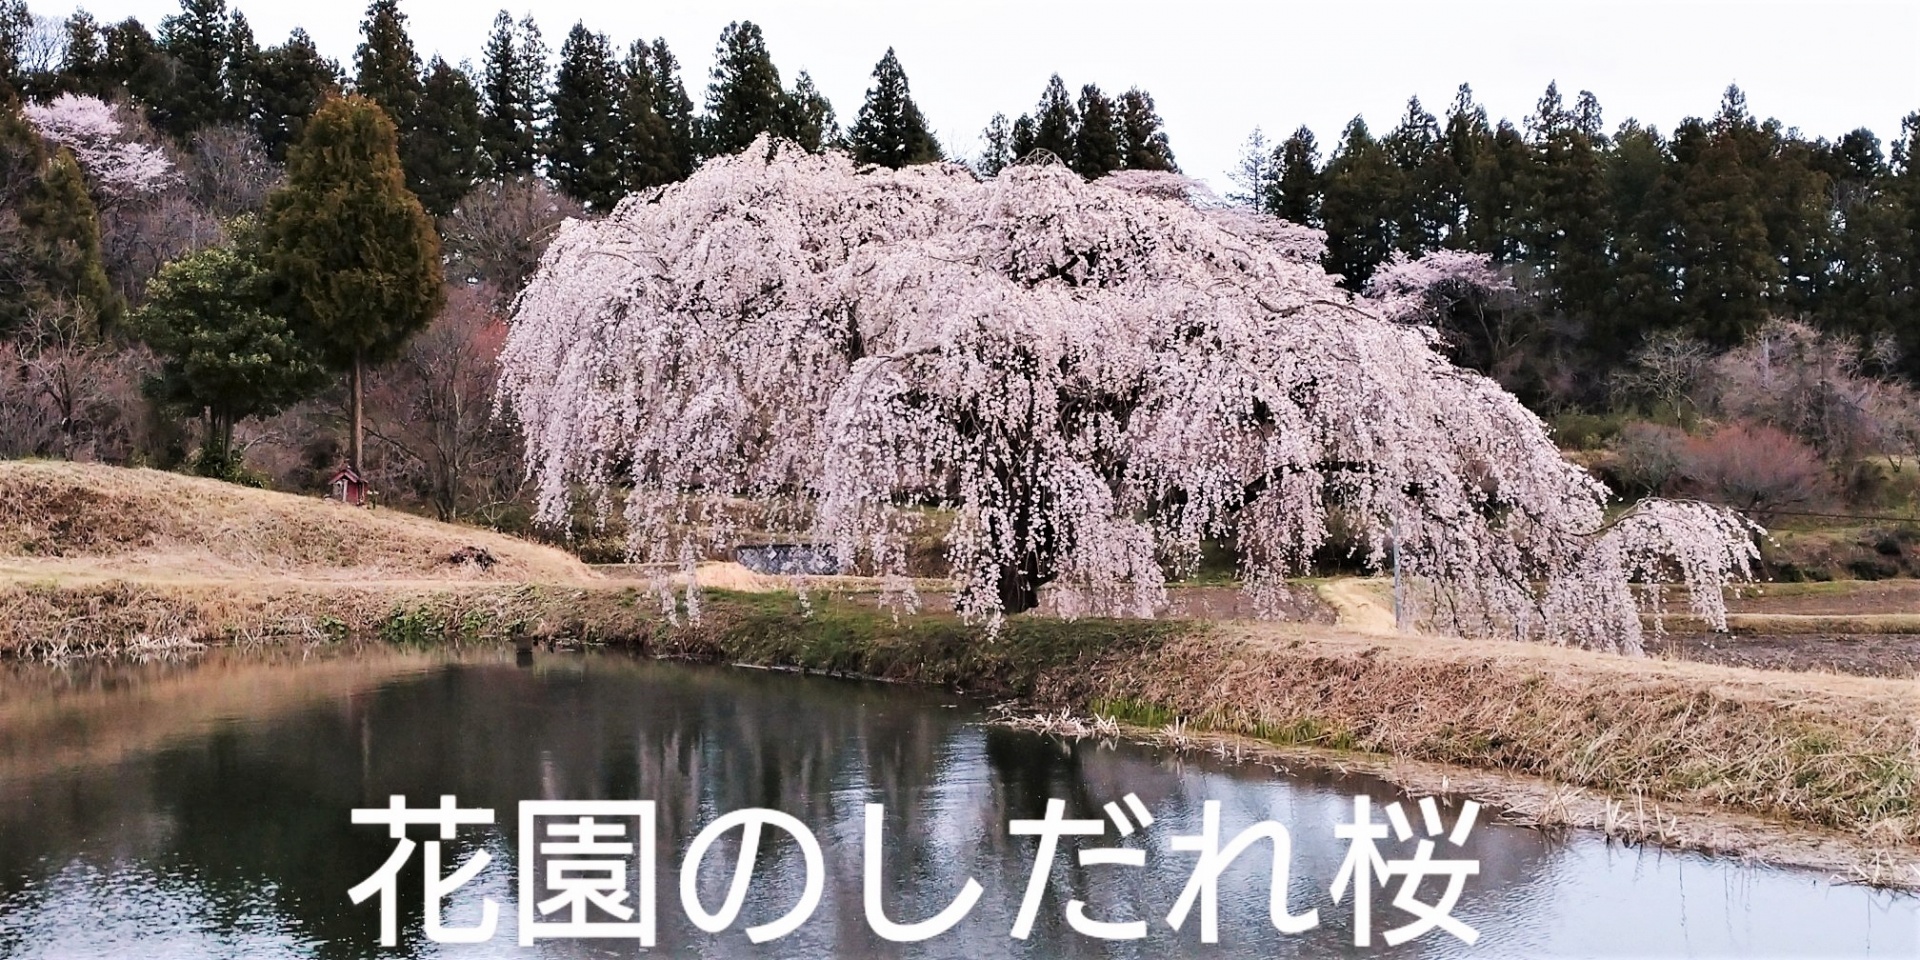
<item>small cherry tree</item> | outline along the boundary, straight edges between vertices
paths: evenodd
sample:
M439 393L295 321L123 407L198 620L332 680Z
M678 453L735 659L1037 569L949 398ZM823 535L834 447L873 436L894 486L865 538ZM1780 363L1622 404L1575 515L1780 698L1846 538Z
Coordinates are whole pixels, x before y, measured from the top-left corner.
M1300 228L1185 198L1138 176L1089 184L1058 165L1015 166L986 181L953 164L876 170L762 141L674 186L629 198L604 219L565 225L521 298L502 355L502 402L522 421L542 518L560 521L580 491L607 507L622 490L635 560L692 562L712 539L729 538L746 502L831 541L843 558L904 582L906 543L930 511L950 513L946 542L960 611L991 620L1032 607L1045 584L1065 611L1150 615L1164 604L1166 576L1193 568L1208 540L1233 543L1253 597L1268 604L1328 538L1331 514L1359 533L1366 561L1381 568L1396 543L1402 568L1443 590L1442 625L1455 631L1638 649L1635 580L1684 579L1701 614L1722 619L1721 586L1755 557L1749 528L1734 515L1696 504L1652 501L1607 522L1607 489L1561 457L1540 421L1490 380L1454 367L1435 351L1430 329L1385 320L1371 301L1349 295L1299 250Z
M127 138L113 106L95 97L64 94L45 104L29 104L23 107L23 113L45 139L72 150L83 170L94 183L104 202L124 201L155 193L175 181L177 174L162 150Z

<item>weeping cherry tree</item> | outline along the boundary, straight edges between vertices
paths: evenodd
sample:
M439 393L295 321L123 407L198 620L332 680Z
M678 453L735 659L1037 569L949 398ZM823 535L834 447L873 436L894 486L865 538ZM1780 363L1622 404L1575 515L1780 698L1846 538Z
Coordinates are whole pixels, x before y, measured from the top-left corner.
M1434 615L1450 631L1638 650L1642 582L1683 581L1698 613L1724 623L1721 585L1749 573L1753 529L1737 516L1700 504L1652 500L1609 515L1609 491L1559 454L1541 421L1489 379L1452 366L1436 349L1432 327L1393 321L1320 268L1323 234L1213 201L1177 175L1131 171L1088 183L1058 164L1016 165L985 181L956 164L866 169L763 139L739 155L711 160L686 182L628 198L603 220L567 223L519 301L502 359L501 400L522 421L542 517L558 522L580 495L608 510L622 496L635 560L687 564L736 532L747 507L833 544L843 560L905 585L907 544L929 517L951 518L944 535L959 611L991 622L1034 607L1043 585L1064 612L1150 616L1165 603L1167 578L1193 569L1208 541L1233 545L1249 592L1265 607L1340 528L1375 569L1392 561L1439 591Z

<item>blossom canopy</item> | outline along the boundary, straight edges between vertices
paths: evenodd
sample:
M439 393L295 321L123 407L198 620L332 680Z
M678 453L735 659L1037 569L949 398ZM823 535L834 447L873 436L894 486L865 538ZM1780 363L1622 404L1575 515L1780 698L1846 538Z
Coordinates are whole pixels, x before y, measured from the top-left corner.
M1213 203L1140 172L1089 183L1059 165L1016 165L985 181L958 164L871 168L762 139L739 155L711 160L686 182L626 199L605 219L565 224L520 300L502 356L502 401L524 425L543 518L562 519L579 490L606 503L621 490L636 560L688 561L704 535L725 535L740 503L777 504L851 562L903 576L909 537L930 516L951 517L944 536L960 611L991 618L1033 607L1042 584L1064 611L1149 615L1164 604L1166 577L1193 568L1208 541L1231 543L1255 599L1266 601L1342 528L1377 568L1397 541L1402 567L1444 592L1447 629L1637 648L1640 624L1631 581L1680 573L1704 614L1721 617L1720 584L1746 572L1753 545L1741 520L1698 504L1654 502L1606 524L1607 489L1561 457L1541 421L1489 379L1457 368L1436 352L1431 329L1389 321L1321 269L1315 232Z

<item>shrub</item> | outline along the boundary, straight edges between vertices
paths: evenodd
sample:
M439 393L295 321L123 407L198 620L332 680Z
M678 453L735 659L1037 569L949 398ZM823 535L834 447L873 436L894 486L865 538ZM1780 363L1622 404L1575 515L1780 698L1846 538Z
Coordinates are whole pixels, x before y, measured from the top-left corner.
M1627 495L1642 496L1670 493L1682 478L1686 460L1685 449L1688 439L1680 428L1643 421L1633 421L1621 428L1612 455L1603 466L1604 478L1617 490Z
M1832 479L1814 449L1780 429L1760 424L1738 422L1719 428L1709 435L1685 438L1681 448L1681 471L1687 491L1700 498L1726 504L1761 519L1796 508L1817 510L1831 502Z

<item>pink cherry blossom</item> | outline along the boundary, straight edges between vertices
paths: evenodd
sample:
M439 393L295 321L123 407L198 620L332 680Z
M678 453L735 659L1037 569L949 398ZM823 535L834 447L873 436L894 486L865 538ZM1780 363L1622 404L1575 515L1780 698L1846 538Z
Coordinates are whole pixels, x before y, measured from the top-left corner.
M1233 544L1248 591L1266 603L1339 528L1356 537L1365 562L1384 570L1397 543L1402 571L1440 594L1435 616L1449 631L1638 650L1641 627L1633 582L1680 578L1707 619L1723 623L1722 584L1750 572L1753 528L1728 513L1693 503L1646 502L1608 524L1606 488L1560 456L1541 421L1489 379L1455 367L1435 351L1430 330L1386 319L1376 303L1350 294L1301 250L1302 229L1124 180L1087 183L1058 165L1015 166L986 181L953 164L870 169L763 140L739 155L711 160L686 182L626 199L605 219L565 224L518 303L502 357L501 403L522 421L542 518L558 522L581 495L607 510L623 499L635 560L687 564L752 521L829 541L845 560L904 584L908 543L927 523L942 523L959 610L998 624L1012 585L1044 583L1064 612L1151 616L1165 605L1167 577L1192 570L1208 540Z
M73 152L82 169L98 184L109 200L124 200L156 192L174 180L173 166L160 149L123 138L123 129L112 106L95 97L64 94L45 104L28 104L22 109L25 116L46 139Z

